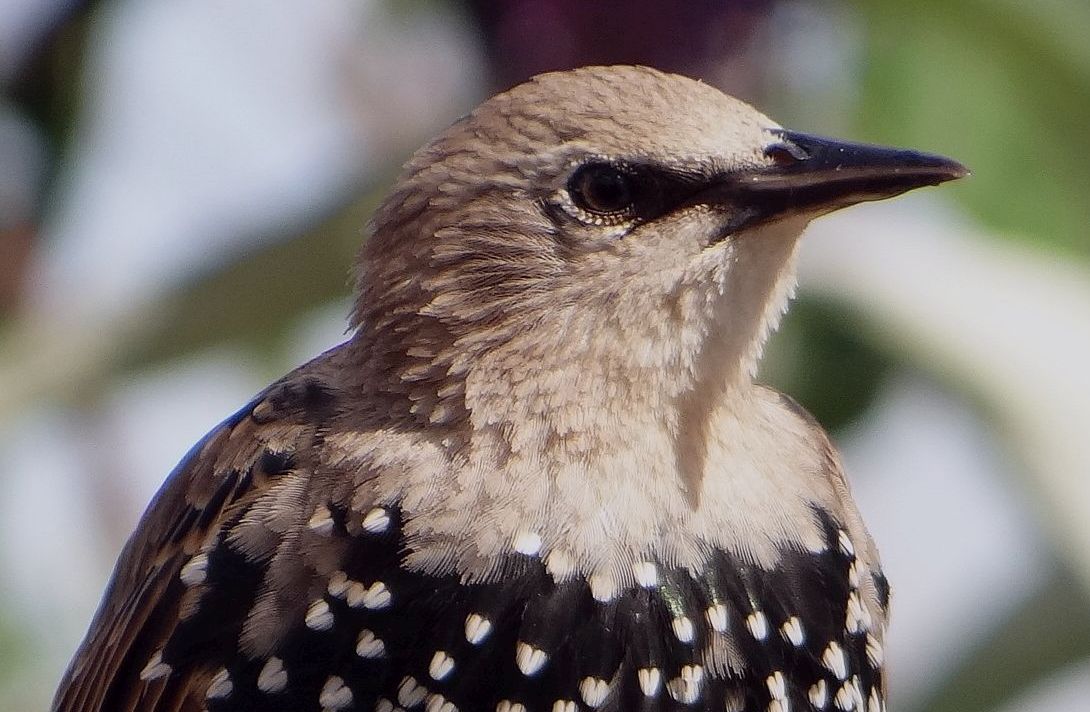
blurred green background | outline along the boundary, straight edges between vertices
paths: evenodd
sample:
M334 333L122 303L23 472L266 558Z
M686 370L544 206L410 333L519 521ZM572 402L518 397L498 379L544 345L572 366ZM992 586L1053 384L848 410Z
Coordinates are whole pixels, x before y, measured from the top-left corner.
M642 63L695 76L748 100L791 128L946 153L972 167L973 178L887 204L863 206L815 223L804 247L799 300L768 349L762 376L795 396L834 432L895 589L890 651L892 709L910 712L1085 710L1090 694L1090 211L1090 4L1082 0L805 1L361 0L299 1L3 0L0 14L0 571L0 710L43 710L98 601L115 557L151 494L191 443L265 383L342 338L348 301L348 270L369 214L412 149L488 95L541 71L595 63Z

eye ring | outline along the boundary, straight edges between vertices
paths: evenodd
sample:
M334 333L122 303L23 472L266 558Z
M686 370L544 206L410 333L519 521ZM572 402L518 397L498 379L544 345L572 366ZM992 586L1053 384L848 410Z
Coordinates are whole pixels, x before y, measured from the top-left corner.
M634 208L636 196L635 186L631 176L621 168L609 163L591 163L582 166L573 173L568 185L568 191L575 206L592 215L614 218L631 214Z

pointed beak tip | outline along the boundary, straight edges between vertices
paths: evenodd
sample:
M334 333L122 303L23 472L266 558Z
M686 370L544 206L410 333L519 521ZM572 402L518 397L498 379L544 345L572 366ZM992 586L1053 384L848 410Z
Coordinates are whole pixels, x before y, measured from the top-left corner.
M953 159L940 156L936 156L936 164L937 174L941 182L952 181L971 176L973 172L963 164Z
M955 161L953 164L951 172L951 179L954 180L972 176L972 170L960 163Z

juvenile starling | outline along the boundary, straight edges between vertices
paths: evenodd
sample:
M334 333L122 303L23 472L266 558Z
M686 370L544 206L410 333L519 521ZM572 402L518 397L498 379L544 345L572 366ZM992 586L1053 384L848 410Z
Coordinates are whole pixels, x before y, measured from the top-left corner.
M487 101L415 154L376 215L360 258L352 338L271 385L199 443L166 481L121 555L112 583L56 695L53 710L567 712L582 710L777 712L808 710L883 710L883 644L889 589L831 444L819 425L790 399L753 381L762 346L794 290L797 239L810 219L834 209L961 177L966 169L945 157L827 140L782 129L754 109L700 82L639 67L597 67L543 75Z

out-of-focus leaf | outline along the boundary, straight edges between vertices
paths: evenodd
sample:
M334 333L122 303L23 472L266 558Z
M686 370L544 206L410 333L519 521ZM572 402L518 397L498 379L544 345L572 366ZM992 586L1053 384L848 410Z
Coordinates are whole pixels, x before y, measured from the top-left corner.
M817 297L804 295L786 315L779 332L772 337L761 367L761 379L796 399L827 428L834 431L853 422L871 405L881 382L890 370L891 364L887 356L879 352L864 339L861 324L864 320L853 316L848 305Z
M261 249L249 252L194 281L170 296L155 314L156 324L142 331L140 341L124 354L124 361L114 367L119 371L137 368L197 351L225 341L246 344L258 351L278 343L284 332L302 313L350 294L350 268L363 237L363 228L377 201L377 192L372 192L300 234L269 243Z
M856 3L865 21L867 42L860 112L861 131L873 140L899 142L948 153L963 161L975 172L971 179L950 187L982 221L994 228L1090 257L1090 203L1085 194L1090 181L1090 130L1090 47L1085 38L1090 26L1090 3L1054 0L1040 3L1018 3L1013 0L924 0L912 4L897 0L870 0Z
M982 642L975 654L966 658L960 668L953 670L945 682L920 709L929 712L982 712L993 710L1017 693L1067 665L1090 656L1090 614L1080 588L1071 575L1061 572L1038 593L1028 601Z

